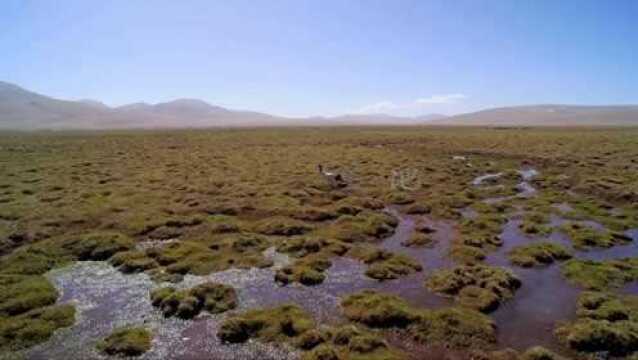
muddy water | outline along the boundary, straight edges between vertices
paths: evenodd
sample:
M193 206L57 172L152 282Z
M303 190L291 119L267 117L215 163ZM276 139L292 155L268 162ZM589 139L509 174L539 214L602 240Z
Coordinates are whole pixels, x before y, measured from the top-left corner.
M488 255L486 262L492 265L510 268L522 281L522 286L517 292L514 298L500 306L492 315L498 326L498 344L522 350L531 346L540 345L559 351L564 351L553 336L553 330L558 322L575 319L576 302L581 290L567 282L561 275L560 264L555 263L541 268L528 269L512 266L507 259L507 253L517 246L531 243L543 239L539 237L529 237L522 233L519 227L522 221L514 213L502 230L500 236L504 244L496 251ZM634 241L626 245L613 247L608 249L574 250L568 236L558 230L544 239L559 243L572 250L576 257L597 260L614 259L638 255L638 230L626 232ZM516 197L529 197L535 195L536 189L529 183L539 173L533 169L524 169L519 171L523 181L516 186L520 192ZM580 224L600 231L604 230L604 226L593 221L579 221ZM558 216L552 215L550 226L555 229L567 221ZM625 293L638 294L638 283L632 283L621 290ZM568 212L572 210L570 204L563 203L556 206L559 211ZM513 197L487 199L486 202L499 202ZM478 177L472 184L479 185L485 178ZM489 173L487 179L493 176Z
M374 289L398 295L408 301L411 305L420 307L435 308L451 305L453 301L449 298L442 297L431 292L424 287L424 281L433 270L454 266L447 256L452 239L456 236L453 224L446 221L435 221L425 217L414 217L400 215L394 208L388 211L398 217L400 222L393 235L383 241L380 246L385 249L397 253L406 255L418 261L423 267L423 271L394 280L381 282L373 281L368 288ZM401 244L407 240L414 231L417 224L429 226L436 231L430 235L434 240L431 246L421 247L407 247Z
M547 239L559 243L572 251L577 258L601 261L603 260L622 259L622 258L638 256L638 229L625 231L625 235L630 237L632 241L623 245L618 245L608 248L575 249L571 241L567 235L560 231L554 231ZM595 221L587 220L579 220L577 221L564 219L555 215L551 215L550 226L557 227L567 222L574 222L591 228L598 231L605 231L605 226Z
M604 260L608 260L619 259L638 256L638 229L634 229L626 232L625 234L631 237L633 241L627 244L614 246L610 248L599 248L587 250L574 250L576 257L585 259L601 261Z
M94 350L97 341L110 333L116 327L132 325L142 325L151 329L155 337L150 351L143 355L140 359L160 359L164 358L193 359L192 354L197 353L214 359L282 359L291 358L295 355L284 349L279 349L268 345L253 343L243 346L229 346L220 344L215 336L217 327L226 315L204 316L192 321L186 321L173 318L165 318L150 305L149 291L157 287L145 274L124 275L104 262L81 262L67 268L50 272L49 277L62 294L60 302L75 304L77 310L76 323L71 327L57 332L51 340L28 351L26 357L32 359L98 359L103 357ZM258 270L242 272L233 270L213 275L222 282L232 283L238 287L265 283L266 277ZM249 291L240 291L241 308L248 308L253 301ZM204 279L195 280L189 278L188 282L199 282ZM272 283L272 277L268 275L267 279ZM203 326L207 331L199 331Z
M521 220L514 216L504 226L500 236L504 244L496 251L488 255L486 262L492 265L506 267L513 271L522 281L522 286L517 292L514 298L501 306L492 315L498 325L498 340L500 344L522 350L531 346L540 345L561 352L561 347L552 333L558 322L575 319L576 302L581 289L571 284L561 275L559 262L539 268L524 268L512 266L507 259L507 253L517 246L529 244L538 241L545 240L560 243L573 251L575 257L596 260L620 259L625 257L638 256L638 229L626 232L634 241L626 245L618 246L607 249L591 249L587 251L572 249L570 238L557 230L547 237L529 237L520 231ZM638 282L626 285L620 292L631 294L638 294ZM603 225L585 220L583 224L598 229ZM561 223L560 218L552 223Z
M580 291L565 280L561 275L559 264L554 264L541 268L524 268L511 266L507 258L507 253L517 246L531 243L538 240L524 235L519 229L521 223L519 219L513 218L506 223L500 236L503 241L503 246L496 251L488 255L486 262L492 265L506 267L513 271L522 281L522 286L517 292L514 298L501 305L492 315L498 325L498 339L499 343L516 349L523 350L531 346L540 345L559 351L560 347L552 332L558 321L570 320L574 318L576 309L575 304Z

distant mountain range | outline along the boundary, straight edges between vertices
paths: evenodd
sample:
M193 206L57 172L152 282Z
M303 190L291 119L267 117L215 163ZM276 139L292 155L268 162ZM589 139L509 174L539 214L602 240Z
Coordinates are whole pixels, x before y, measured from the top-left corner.
M530 105L489 109L476 112L458 115L431 122L436 125L487 126L638 126L638 105L589 106L567 105Z
M347 115L335 117L319 117L293 118L277 116L257 112L233 110L211 105L201 100L193 99L181 99L157 104L137 103L116 107L110 107L98 101L92 100L69 101L56 99L29 91L11 83L0 82L0 129L12 130L64 129L168 128L211 127L290 126L386 125L450 125L503 126L565 126L584 125L623 126L638 125L638 106L587 106L553 105L524 106L492 109L448 117L436 114L413 117L403 117L381 114Z

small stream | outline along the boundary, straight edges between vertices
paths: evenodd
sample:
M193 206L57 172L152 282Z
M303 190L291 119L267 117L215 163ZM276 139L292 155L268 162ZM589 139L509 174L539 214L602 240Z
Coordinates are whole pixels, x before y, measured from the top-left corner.
M575 319L577 299L582 290L576 286L571 284L561 275L559 262L535 268L524 268L511 265L507 258L507 253L517 246L529 244L541 240L559 243L571 251L575 258L589 259L598 261L638 256L638 229L625 232L633 239L631 243L610 248L598 248L586 250L575 250L568 236L556 229L548 236L528 236L521 232L519 227L522 221L514 217L505 224L500 236L503 240L503 246L488 255L486 262L491 265L509 268L522 280L522 286L517 292L515 297L501 306L492 315L496 322L499 330L499 343L521 350L540 344L548 348L560 351L561 347L552 333L558 322ZM638 294L638 282L628 284L620 291L624 293ZM594 228L599 228L600 224L588 221L584 223Z

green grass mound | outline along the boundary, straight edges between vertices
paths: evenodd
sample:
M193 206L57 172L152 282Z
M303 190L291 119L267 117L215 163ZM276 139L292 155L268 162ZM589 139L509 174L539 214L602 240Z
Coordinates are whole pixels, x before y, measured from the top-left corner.
M226 319L221 325L218 332L218 336L222 341L230 343L242 343L252 338L267 342L289 341L295 339L305 332L314 328L314 320L306 313L302 309L295 305L283 305L278 307L265 309L253 310Z
M87 234L82 236L72 237L68 240L63 242L61 246L64 250L74 255L76 259L81 261L86 260L107 260L117 253L133 249L135 245L133 240L127 236L116 232L97 232Z
M444 309L422 311L419 316L419 319L410 327L409 332L416 341L427 344L441 344L455 348L479 348L491 346L496 340L496 327L492 320L487 316L479 312L470 309L462 308L442 308Z
M217 335L222 341L229 343L243 343L251 339L267 342L287 343L302 351L301 358L305 360L318 360L335 359L339 360L354 359L360 360L369 359L405 359L404 354L392 348L377 334L353 325L345 325L337 327L324 326L316 327L312 318L296 305L284 305L279 307L248 311L242 314L230 317L222 323Z
M41 275L53 268L68 263L68 258L58 248L50 247L48 241L36 244L27 245L2 258L0 265L0 349L17 350L31 346L46 341L59 328L70 326L75 322L75 308L71 305L54 305L58 297L58 292L48 279Z
M116 254L108 261L114 266L124 273L138 273L157 268L159 265L156 260L148 256L147 252L140 250L131 250L129 251L125 251Z
M476 218L464 219L460 222L459 230L460 234L454 241L450 249L449 256L456 261L465 264L474 264L483 260L486 256L486 252L494 250L502 245L502 241L500 237L501 230L507 219L503 214L497 211L491 206L485 207L486 213L481 213Z
M307 256L294 262L292 265L289 265L277 270L275 277L275 281L280 284L285 285L293 282L297 282L309 286L321 284L325 279L325 275L324 273L332 264L327 257L318 255L313 256Z
M556 329L556 333L560 340L574 350L586 353L605 352L615 356L625 356L638 351L638 296L624 296L594 292L583 292L578 301L577 320L571 323L566 324Z
M351 245L332 239L328 239L320 237L305 236L303 237L293 237L284 239L281 244L277 247L277 251L288 254L294 257L302 258L311 255L323 254L328 255L343 255L350 249Z
M260 221L255 226L255 232L266 235L273 235L286 236L301 235L311 231L313 227L301 221L285 217L272 217Z
M111 264L124 273L145 272L164 272L170 274L185 274L204 275L233 268L246 268L257 267L262 268L272 266L272 261L264 257L263 253L270 245L270 241L264 236L249 234L230 234L212 244L196 241L179 241L169 243L161 247L142 250L133 250L116 253L110 260Z
M346 325L336 328L327 328L320 330L312 330L305 333L300 337L305 340L299 343L301 348L309 351L304 353L301 358L303 360L327 360L331 359L338 360L397 360L406 359L405 354L391 348L379 335L352 325Z
M373 328L395 328L404 329L415 340L422 343L437 343L454 347L483 347L496 341L495 326L489 317L479 312L470 309L460 308L448 308L433 310L423 310L410 307L404 300L397 296L369 290L364 291L348 296L342 300L341 304L345 316L349 319Z
M297 258L293 263L280 269L276 272L275 279L279 284L286 285L293 282L298 282L304 285L316 285L322 283L325 278L325 271L332 265L330 258L336 255L340 256L345 254L352 246L338 240L307 236L305 237L297 237L287 238L277 247L278 251L289 254L293 257Z
M486 258L486 251L482 249L477 247L459 244L452 244L450 249L449 256L457 262L468 265L474 264L478 264Z
M491 351L487 352L481 351L474 351L471 355L472 360L566 360L568 359L555 353L541 346L536 346L529 348L521 354L514 350L509 348L501 350Z
M133 327L131 328L123 328L117 329L104 339L97 344L98 351L108 355L115 355L129 357L140 356L150 349L153 336L147 329L140 327Z
M547 225L549 222L549 218L546 213L535 211L526 213L523 217L522 222L519 227L523 233L530 235L546 235L551 233L551 227Z
M422 266L415 260L407 256L400 254L396 254L386 250L380 249L372 245L356 245L346 255L364 262L368 267L365 274L370 277L381 281L394 279L417 272L422 271Z
M237 296L235 290L231 287L226 285L209 282L184 290L179 290L169 287L162 288L152 291L150 295L153 306L160 308L166 317L175 316L185 319L189 319L197 315L203 310L213 314L220 313L233 309L237 307Z
M328 230L328 236L348 243L371 242L377 241L383 238L391 235L398 224L398 220L394 216L384 213L368 211L364 211L354 216L342 216L333 223Z
M502 245L502 241L499 236L502 228L506 221L506 218L500 214L489 213L487 214L480 214L478 217L470 219L462 219L460 226L460 230L462 243L466 245L481 248L492 249Z
M608 248L613 246L626 244L632 241L630 237L621 232L615 231L609 231L605 230L601 231L597 230L585 225L575 222L570 222L563 225L561 228L569 237L573 243L574 247L582 249L592 247L597 247Z
M513 264L524 267L532 267L550 264L556 261L561 261L570 259L572 255L569 251L562 246L558 244L547 242L539 242L528 245L519 246L508 252L508 257Z
M527 349L520 357L521 360L567 360L566 358L559 355L551 351L540 346L537 346Z
M574 259L568 261L562 264L561 270L563 274L569 281L586 289L591 290L602 290L620 287L627 283L638 279L638 258L626 258L628 259L601 261Z
M0 317L6 317L15 316L35 309L54 304L58 296L56 289L53 286L44 276L1 275L0 278Z
M73 261L94 260L107 260L116 254L134 248L134 243L132 239L122 234L115 232L104 232L98 231L66 237L56 237L20 247L0 260L0 273L5 274L40 275L54 268L66 265Z
M298 220L315 222L319 222L323 221L332 220L336 218L342 214L338 211L334 211L318 208L305 208L294 212L291 217Z
M50 305L52 306L38 307L16 316L0 316L0 351L15 351L26 348L45 341L49 339L57 329L70 326L75 322L75 308L71 305Z
M405 211L407 214L414 215L418 215L429 214L432 210L430 206L426 204L419 203L417 204L412 204L406 207Z
M420 247L429 246L433 245L434 239L429 235L425 233L419 232L413 232L408 239L402 242L402 245L408 247Z
M387 195L386 199L389 203L397 205L402 205L411 204L415 201L413 197L408 194L404 192L398 191L391 193Z
M397 327L404 328L415 321L416 317L413 311L404 300L397 296L369 290L364 291L348 296L342 300L341 304L344 314L348 319L373 327L387 328L388 327Z
M466 306L485 312L490 312L494 310L504 301L513 297L516 291L521 285L521 281L510 271L504 268L482 265L462 265L449 269L437 270L430 278L426 280L426 287L432 291L443 295L455 297L460 304Z

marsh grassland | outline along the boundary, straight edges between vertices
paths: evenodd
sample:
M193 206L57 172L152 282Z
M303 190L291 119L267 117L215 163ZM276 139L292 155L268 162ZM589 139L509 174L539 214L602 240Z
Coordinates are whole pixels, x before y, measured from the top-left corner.
M185 131L1 134L0 143L0 358L53 359L105 359L118 357L196 359L577 359L638 358L638 129L550 129L380 128L370 127ZM344 186L334 186L316 170L319 163L328 171L341 174Z

